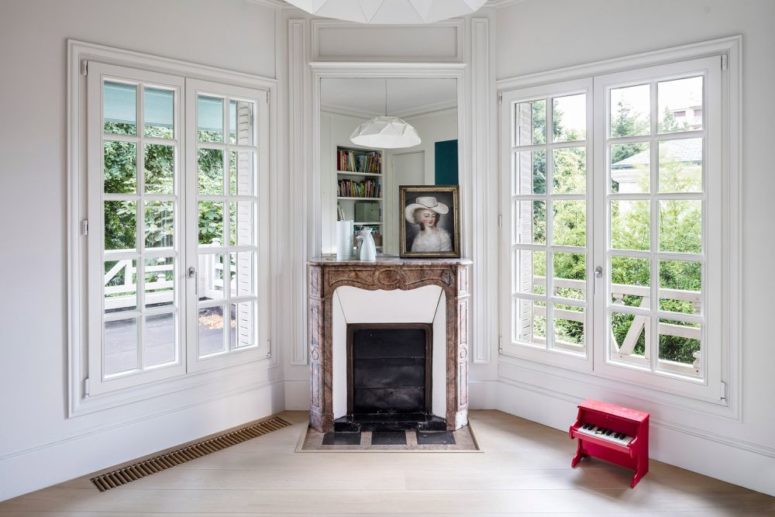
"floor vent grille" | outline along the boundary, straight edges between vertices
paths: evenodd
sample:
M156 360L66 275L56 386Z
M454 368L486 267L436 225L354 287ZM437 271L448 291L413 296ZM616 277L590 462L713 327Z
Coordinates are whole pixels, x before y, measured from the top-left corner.
M186 445L174 450L160 454L94 477L90 479L101 492L108 490L203 456L283 428L292 424L278 417L273 417L269 419L251 424L214 437Z

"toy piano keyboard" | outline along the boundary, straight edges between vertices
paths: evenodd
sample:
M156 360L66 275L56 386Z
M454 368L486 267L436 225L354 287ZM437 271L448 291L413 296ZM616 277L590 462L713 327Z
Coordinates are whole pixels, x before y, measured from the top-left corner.
M647 413L599 401L589 400L579 404L577 420L570 428L570 437L578 439L577 451L571 464L574 468L583 457L593 456L636 471L630 483L633 488L648 471L648 438L649 414Z

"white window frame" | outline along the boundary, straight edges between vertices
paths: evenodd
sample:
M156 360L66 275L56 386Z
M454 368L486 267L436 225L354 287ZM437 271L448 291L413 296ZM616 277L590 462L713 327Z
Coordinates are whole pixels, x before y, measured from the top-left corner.
M721 206L722 161L721 146L721 56L713 56L624 72L603 75L595 77L595 141L596 192L600 199L595 208L595 219L604 230L595 244L595 264L603 267L603 275L596 291L595 310L595 370L605 376L714 402L721 402L717 388L721 382L721 304L721 265L724 260L720 232L712 230L721 227L721 211L707 208ZM675 257L681 259L681 254L660 252L657 240L659 219L657 198L683 199L682 195L662 195L656 190L658 141L680 139L681 133L658 135L655 130L657 123L656 82L685 76L700 76L704 77L703 130L703 177L702 202L702 287L701 291L703 314L693 318L702 323L703 354L700 359L700 376L696 378L687 373L693 368L675 365L671 373L667 364L659 369L657 328L660 317L670 317L659 309L659 258ZM647 362L609 360L608 311L610 266L607 243L611 223L608 214L607 138L609 119L608 114L610 87L643 84L652 82L650 144L651 192L638 197L649 197L651 214L650 237L651 272L650 276L651 308L642 312L650 315L651 352Z
M593 294L592 254L594 238L592 221L593 189L592 165L593 161L592 134L592 80L582 79L534 87L506 93L502 96L502 104L509 113L514 102L527 102L534 100L547 99L546 110L546 143L533 146L525 146L527 150L538 148L546 148L546 195L527 196L527 198L556 198L551 192L552 168L552 149L568 145L552 142L552 99L582 93L586 95L586 116L587 138L581 142L586 150L586 258L585 317L585 341L580 350L557 348L549 349L553 330L550 326L551 300L553 296L550 276L553 249L569 251L550 243L552 219L548 205L546 209L546 245L515 245L514 248L539 251L546 251L547 269L546 291L547 295L546 342L544 347L527 344L514 345L510 340L514 332L511 312L512 304L511 287L501 290L502 322L510 322L502 327L501 334L505 349L519 357L558 366L592 370L592 355L590 351L593 324L592 315ZM508 236L512 230L512 206L511 163L513 156L514 131L511 116L502 115L501 120L502 163L509 169L508 175L502 176L501 197L505 234L501 251L502 274L511 281L500 285L513 285L509 268L512 267L512 247ZM542 298L538 296L525 295L522 299Z
M93 44L68 40L68 338L68 416L72 417L183 390L210 387L228 381L229 389L256 384L255 365L265 362L267 368L277 366L277 357L272 357L271 340L271 234L269 216L272 202L270 172L275 165L275 139L270 137L276 118L276 109L271 101L277 84L271 79ZM102 335L102 227L100 213L102 186L101 170L102 152L95 153L93 148L102 146L102 110L100 70L118 78L123 76L175 89L175 137L177 168L180 185L176 187L177 202L175 248L178 258L176 299L183 302L177 307L181 348L174 364L129 375L117 375L106 381L102 373L101 340L89 337ZM190 214L190 190L196 187L196 181L186 181L187 176L195 178L196 164L188 159L187 130L195 121L189 106L189 86L204 81L225 94L235 92L242 98L255 101L254 125L257 136L257 216L256 225L257 263L256 296L257 334L256 345L193 361L186 346L186 334L192 332L187 319L195 281L187 276L189 266L197 267L196 256L188 250L197 243L198 223ZM99 113L100 128L89 122L96 109ZM143 130L138 119L138 142L142 142ZM99 96L92 95L95 85L99 84ZM138 163L143 154L138 147Z
M648 74L651 67L661 67L664 72L693 60L715 57L721 87L716 115L705 116L705 124L713 129L705 146L718 153L719 170L705 172L705 203L710 202L716 209L704 207L703 252L707 260L703 281L704 296L709 302L705 308L706 327L704 337L714 336L705 345L703 364L705 380L698 382L687 377L676 378L667 372L645 372L608 363L605 340L599 337L606 321L603 282L596 285L594 310L595 346L590 352L593 358L590 363L560 363L548 353L528 353L510 340L511 314L510 292L501 293L500 351L502 356L530 360L524 365L535 370L576 380L587 379L600 386L605 386L633 396L672 403L716 414L739 417L740 407L741 280L740 147L741 38L738 36L601 62L498 81L501 98L500 125L501 190L509 194L511 167L511 102L529 97L530 88L545 92L548 86L575 79L614 78L614 74L636 78L639 73ZM605 146L605 122L596 119L593 140L595 159L593 205L596 233L593 251L595 266L605 263L606 225L601 229L599 221L605 218L606 181ZM511 245L508 196L504 193L501 204L503 223L501 232L501 285L510 285L511 279L509 250ZM598 108L601 82L594 84L595 116L602 118L605 111ZM609 274L605 265L604 278Z
M184 183L181 167L181 150L186 142L181 130L185 119L181 100L185 82L182 77L93 61L87 78L87 174L88 206L86 218L92 230L87 236L88 262L88 297L90 301L88 312L88 332L90 336L103 336L103 252L104 248L103 215L103 144L109 140L103 130L103 83L109 81L169 88L174 92L174 119L175 134L173 138L162 142L166 145L171 144L175 147L176 183ZM142 331L144 306L143 285L144 279L143 248L139 243L143 239L144 211L140 200L136 209L138 230L136 237L136 250L129 255L137 255L136 284L138 305L134 311L120 311L123 317L136 316L138 331L138 365L142 371L127 374L118 372L109 381L103 371L105 364L102 348L104 337L89 340L88 349L89 379L89 395L95 395L176 376L185 372L185 362L180 350L184 336L181 292L185 289L181 251L185 233L185 219L181 217L181 186L176 188L174 232L172 254L176 261L173 312L176 316L176 346L174 363L146 369L142 367ZM161 139L151 139L144 136L144 112L142 104L143 97L138 90L139 103L137 107L136 136L125 137L117 136L115 140L136 143L137 194L116 197L137 198L142 195L144 146L147 142L162 143Z

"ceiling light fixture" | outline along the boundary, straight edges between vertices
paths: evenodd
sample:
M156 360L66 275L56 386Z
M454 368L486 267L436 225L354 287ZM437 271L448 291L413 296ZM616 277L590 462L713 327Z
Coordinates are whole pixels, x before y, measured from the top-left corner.
M285 0L290 4L316 16L369 24L416 24L431 23L473 13L483 6L487 0Z
M422 141L414 127L402 119L398 117L388 115L388 101L387 78L385 84L385 106L384 115L375 117L359 125L353 132L350 137L351 142L356 145L367 147L387 149L405 148L419 145Z

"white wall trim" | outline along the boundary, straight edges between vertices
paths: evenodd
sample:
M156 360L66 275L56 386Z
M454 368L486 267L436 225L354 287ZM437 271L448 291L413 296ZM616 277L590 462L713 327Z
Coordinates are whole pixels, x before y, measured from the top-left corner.
M323 31L334 29L338 31L361 30L365 27L378 39L380 31L393 31L397 30L416 31L423 31L428 29L449 28L455 31L456 37L455 48L450 50L449 56L435 57L436 60L447 61L462 61L464 54L464 32L465 20L460 18L443 21L432 24L393 24L389 25L369 24L361 24L345 21L320 18L310 19L311 37L310 57L312 61L326 60L326 56L321 55L321 39ZM331 58L340 61L360 61L364 62L377 61L428 61L430 56L420 56L414 59L408 56L391 55L360 56L344 55L331 56Z
M708 41L652 51L600 61L518 76L497 79L497 90L508 90L519 89L548 83L566 81L579 78L657 65L664 63L710 56L726 52L739 52L742 38L738 35Z
M402 111L395 111L391 110L391 115L406 119L411 118L415 118L423 116L439 114L453 109L457 109L457 105L456 101L447 102L443 101L437 103L425 105L419 108L414 108ZM382 111L376 112L359 110L344 106L326 103L321 105L321 111L340 115L364 118L370 118L383 115Z
M289 19L288 24L288 169L292 186L309 185L312 179L308 169L312 161L309 151L308 109L309 75L306 70L308 41L306 36L308 21L304 19ZM305 209L291 210L289 215L290 227L296 230L288 234L291 238L289 262L291 271L291 308L292 318L290 340L291 347L290 365L307 365L306 296L306 261L308 257L308 229L311 223L310 215ZM310 188L291 188L288 194L296 200L289 198L287 204L288 208L296 206L308 207Z
M512 381L519 379L522 387L531 386L535 389L555 397L574 397L573 393L578 393L579 385L589 388L601 389L627 398L700 413L708 416L724 418L729 421L740 421L738 415L726 406L673 394L668 392L651 389L619 379L613 379L591 375L585 371L576 371L555 366L536 362L502 353L499 364L499 380Z
M293 7L281 0L245 0L247 3L267 7L278 9L290 9Z
M486 7L503 8L508 7L522 3L526 2L528 0L488 0Z
M472 359L474 363L490 363L492 344L496 342L497 327L484 315L497 313L498 302L497 293L498 244L497 232L493 236L493 231L497 226L497 194L494 188L497 183L497 168L493 170L492 159L496 150L493 144L493 118L495 91L493 81L494 77L490 54L490 27L488 18L472 18L471 23L471 74L472 132L471 136L472 182L472 212L476 215L479 231L475 231L472 239L474 263L472 269L473 303L474 307L472 313L478 316L472 320Z

